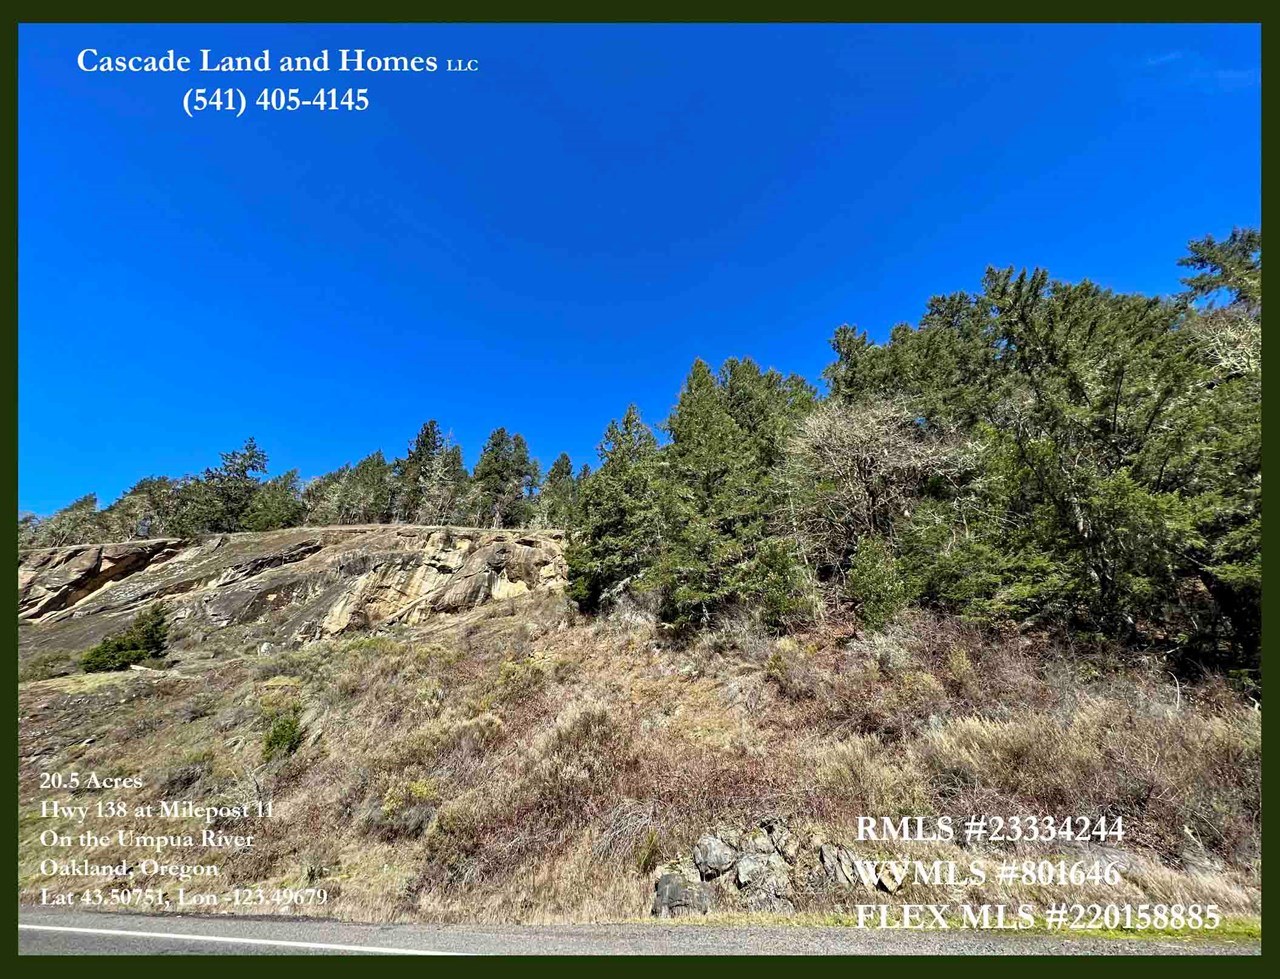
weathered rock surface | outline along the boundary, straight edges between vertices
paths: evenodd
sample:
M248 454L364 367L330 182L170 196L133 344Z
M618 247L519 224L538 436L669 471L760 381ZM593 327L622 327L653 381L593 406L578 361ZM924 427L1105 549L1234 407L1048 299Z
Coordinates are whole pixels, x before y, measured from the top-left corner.
M712 893L709 886L699 881L692 881L680 873L663 873L655 882L655 891L652 908L652 915L659 917L673 917L694 914L705 914L710 908L712 901Z
M222 630L231 630L240 642L294 643L336 635L350 630L418 622L433 614L465 610L492 601L545 590L563 590L567 576L561 531L502 531L396 525L370 525L231 534L195 541L170 539L30 550L20 555L18 574L19 640L24 650L82 650L122 627L141 609L161 598L172 608L171 643L175 649L197 646Z
M693 860L704 880L716 877L733 867L738 855L733 847L715 835L707 834L700 838L693 848Z
M797 900L811 900L813 895L847 890L896 893L905 883L911 865L904 859L890 859L811 835L805 843L781 818L767 817L744 829L722 826L699 837L687 856L663 866L656 871L653 915L703 913L713 907L783 914L794 914Z

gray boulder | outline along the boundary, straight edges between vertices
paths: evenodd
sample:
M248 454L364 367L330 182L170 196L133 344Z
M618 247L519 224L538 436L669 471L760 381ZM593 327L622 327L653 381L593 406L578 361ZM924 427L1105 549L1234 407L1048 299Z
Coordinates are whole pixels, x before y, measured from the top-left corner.
M706 883L690 881L679 873L667 873L660 876L655 883L655 891L651 912L652 916L665 918L707 913L711 906L712 894L710 887Z
M706 834L699 839L693 849L693 860L703 880L713 879L732 868L738 858L736 851L717 836Z

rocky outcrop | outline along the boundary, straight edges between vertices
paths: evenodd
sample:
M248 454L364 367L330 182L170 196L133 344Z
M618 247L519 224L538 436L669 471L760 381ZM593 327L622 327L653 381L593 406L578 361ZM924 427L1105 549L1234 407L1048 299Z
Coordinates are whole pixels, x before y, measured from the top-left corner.
M653 916L668 917L704 913L717 909L793 914L796 899L809 899L817 893L842 891L896 893L903 884L908 864L828 841L815 834L803 842L782 819L769 817L744 831L723 826L698 838L687 859L678 859L657 869L654 879Z
M567 576L561 531L500 531L395 525L371 525L223 535L196 541L170 539L30 550L20 555L18 578L20 641L24 649L84 649L118 628L141 609L160 599L172 609L173 647L198 646L220 630L232 630L240 641L300 642L379 626L416 623L432 615L466 610L489 602L539 591L563 589Z
M36 620L75 605L94 592L117 580L150 566L158 565L177 554L184 544L179 540L148 540L130 543L49 548L30 551L21 556L18 572L18 620Z
M661 917L705 912L717 906L787 914L793 913L793 867L800 852L799 842L782 820L770 818L762 821L745 832L724 828L702 835L693 846L690 861L680 860L661 868L656 879L652 914Z

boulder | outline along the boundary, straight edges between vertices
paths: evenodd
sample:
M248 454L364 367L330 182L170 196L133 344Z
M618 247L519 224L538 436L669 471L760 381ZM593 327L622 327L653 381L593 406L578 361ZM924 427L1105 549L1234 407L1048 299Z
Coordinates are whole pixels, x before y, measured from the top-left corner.
M819 862L829 880L839 885L848 886L852 883L849 875L841 864L841 848L832 844L822 844L819 849Z
M656 881L654 887L655 891L651 911L652 916L664 918L707 913L712 904L712 892L710 886L700 881L690 881L681 873L664 873Z
M736 877L739 888L747 888L758 885L767 873L767 864L765 859L756 854L746 853L738 860Z
M693 849L693 860L703 880L710 880L731 869L738 858L738 854L731 846L715 835L707 834L699 839Z

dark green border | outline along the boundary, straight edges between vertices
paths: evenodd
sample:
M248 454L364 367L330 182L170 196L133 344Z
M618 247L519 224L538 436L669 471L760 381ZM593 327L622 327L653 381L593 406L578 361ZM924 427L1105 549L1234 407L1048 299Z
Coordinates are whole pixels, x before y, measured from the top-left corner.
M589 22L639 23L664 22L880 23L950 21L981 23L1020 22L1261 23L1261 5L1170 6L1075 3L1071 7L929 6L910 12L901 8L793 2L769 10L745 5L693 5L652 0L642 4L540 4L535 10L475 0L406 10L403 6L363 3L349 12L363 17L349 20L329 6L265 17L261 4L226 4L198 11L242 23ZM1134 960L1128 957L956 956L939 963L935 957L883 956L860 961L837 957L790 961L769 957L717 957L710 963L698 959L514 956L501 959L407 958L377 957L374 969L418 976L457 975L538 973L544 969L590 975L601 973L648 975L670 971L712 969L776 975L779 969L813 970L848 978L860 970L922 969L938 973L1039 975L1121 974L1139 967L1185 975L1253 975L1261 969L1263 959L1190 955ZM3 323L6 381L11 394L0 399L4 504L17 512L17 66L18 26L23 23L215 22L214 16L193 17L194 9L159 8L148 4L124 4L76 13L73 7L29 7L7 33L5 47L11 92L4 100L4 138L10 143L6 157L12 170L4 203L12 291ZM349 969L347 961L326 956L184 956L169 969L217 976L300 967L323 975ZM48 965L90 976L99 969L123 968L140 976L163 967L155 956L62 958ZM16 833L17 753L7 762L9 805L2 820ZM1215 132L1211 120L1187 120L1188 139L1209 145L1230 135ZM16 593L5 591L3 614L16 623ZM28 956L18 963L23 970L45 969L44 961ZM17 673L11 671L15 725L16 744ZM17 562L16 539L11 533L5 548ZM16 661L16 633L9 656ZM1264 788L1264 800L1275 794Z

